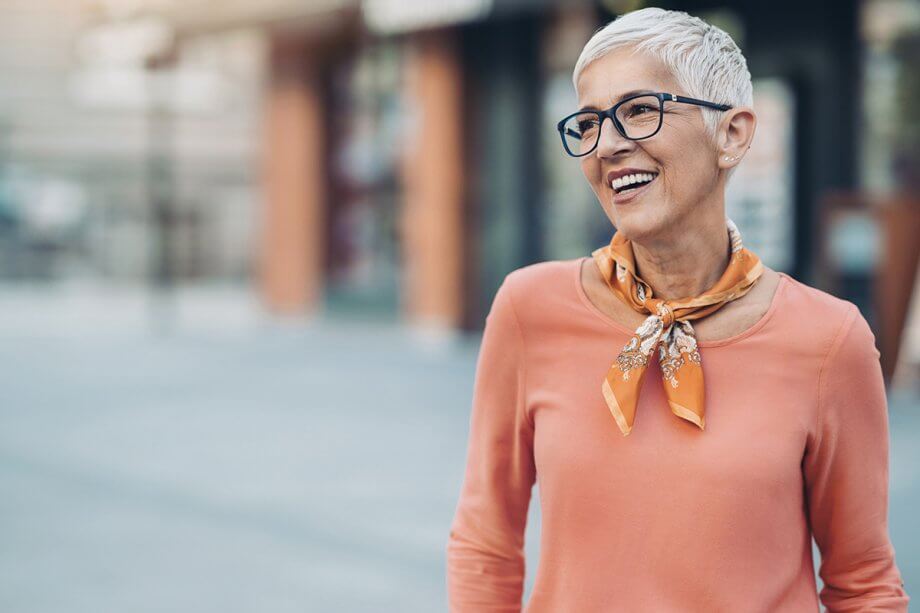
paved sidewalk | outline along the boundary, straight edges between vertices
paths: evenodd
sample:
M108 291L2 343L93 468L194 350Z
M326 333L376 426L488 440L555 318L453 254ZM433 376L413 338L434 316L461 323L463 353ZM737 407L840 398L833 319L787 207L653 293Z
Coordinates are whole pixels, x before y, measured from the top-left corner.
M444 612L444 548L462 477L478 336L428 343L397 326L369 323L276 322L263 317L245 295L226 290L185 294L173 314L149 328L149 303L137 296L0 290L0 518L0 610L20 613L177 612ZM892 532L907 585L920 599L920 535L911 512L920 502L920 404L913 394L892 398ZM538 555L539 502L534 499L527 537L529 594Z

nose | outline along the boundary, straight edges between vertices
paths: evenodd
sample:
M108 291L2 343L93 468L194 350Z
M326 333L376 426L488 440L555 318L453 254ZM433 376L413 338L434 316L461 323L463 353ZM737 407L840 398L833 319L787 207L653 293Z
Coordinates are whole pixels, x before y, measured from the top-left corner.
M634 141L626 138L618 131L611 117L607 117L603 122L600 129L600 134L596 152L599 157L612 157L622 152L632 151L635 147Z

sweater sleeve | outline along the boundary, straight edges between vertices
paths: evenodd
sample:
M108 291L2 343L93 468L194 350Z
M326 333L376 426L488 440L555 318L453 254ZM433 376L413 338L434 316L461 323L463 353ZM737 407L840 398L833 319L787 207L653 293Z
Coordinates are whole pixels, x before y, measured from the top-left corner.
M447 583L449 610L453 613L517 612L521 610L525 568L524 535L532 488L536 475L533 453L533 424L526 415L524 341L514 309L509 281L507 276L495 296L485 323L476 369L464 479L447 543Z
M810 433L803 463L809 523L821 554L819 574L824 584L819 597L829 613L881 611L906 613L908 600L888 532L889 436L886 392L874 335L855 304L850 303L850 308L829 347L818 377L818 401L815 431Z

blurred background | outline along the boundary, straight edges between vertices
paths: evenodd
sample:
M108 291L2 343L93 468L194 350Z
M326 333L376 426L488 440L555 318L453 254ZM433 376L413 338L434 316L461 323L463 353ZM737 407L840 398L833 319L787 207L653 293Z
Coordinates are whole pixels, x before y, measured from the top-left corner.
M563 154L554 123L577 104L570 73L590 34L618 14L648 5L640 1L461 0L439 3L416 0L0 0L0 610L14 612L285 611L445 611L444 551L464 469L474 368L483 322L497 287L509 271L532 262L580 257L607 242L613 230L574 161ZM909 595L920 599L920 533L911 510L920 504L920 293L916 282L920 244L920 0L779 1L654 2L689 12L726 29L743 48L754 80L758 135L728 189L727 206L750 248L772 267L857 304L875 331L890 398L891 450L890 530ZM538 555L539 505L536 490L527 533L528 595Z

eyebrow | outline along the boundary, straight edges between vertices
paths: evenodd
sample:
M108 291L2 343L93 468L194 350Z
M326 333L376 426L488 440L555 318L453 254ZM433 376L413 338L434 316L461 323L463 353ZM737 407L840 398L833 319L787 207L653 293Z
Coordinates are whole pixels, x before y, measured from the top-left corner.
M656 93L656 90L648 89L639 89L626 92L620 95L616 100L616 103L630 96L638 94L647 94ZM578 112L590 110L598 110L596 107L588 105L578 109Z

